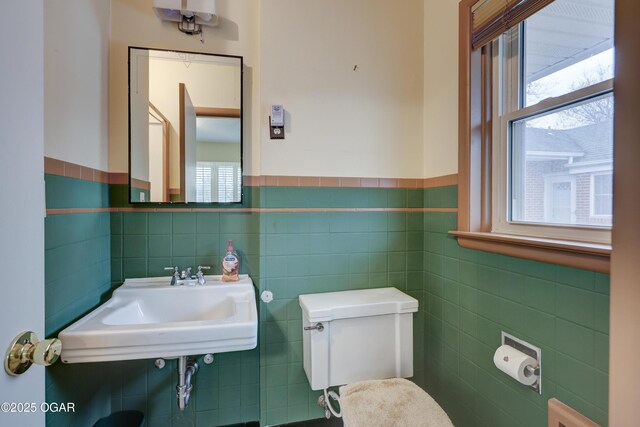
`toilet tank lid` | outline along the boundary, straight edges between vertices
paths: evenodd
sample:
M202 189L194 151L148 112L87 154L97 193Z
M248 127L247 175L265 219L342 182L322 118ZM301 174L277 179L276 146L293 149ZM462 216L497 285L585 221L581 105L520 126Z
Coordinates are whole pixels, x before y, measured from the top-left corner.
M311 322L329 321L339 319L391 314L409 313L418 311L418 300L392 287L384 288L300 295L299 302L304 316Z

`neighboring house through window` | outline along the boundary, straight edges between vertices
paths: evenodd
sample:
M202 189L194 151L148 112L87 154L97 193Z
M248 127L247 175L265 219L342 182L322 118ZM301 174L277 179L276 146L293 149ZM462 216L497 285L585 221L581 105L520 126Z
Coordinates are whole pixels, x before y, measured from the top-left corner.
M592 217L604 218L610 225L612 216L613 184L613 175L610 171L609 173L601 173L591 175L591 209L590 213Z

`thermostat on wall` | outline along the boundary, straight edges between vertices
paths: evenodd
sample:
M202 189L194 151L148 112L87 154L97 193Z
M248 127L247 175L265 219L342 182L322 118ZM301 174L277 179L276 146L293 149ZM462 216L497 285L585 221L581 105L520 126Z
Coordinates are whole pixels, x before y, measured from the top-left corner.
M282 105L272 105L271 108L271 115L270 119L271 123L271 126L280 127L284 126L284 110Z

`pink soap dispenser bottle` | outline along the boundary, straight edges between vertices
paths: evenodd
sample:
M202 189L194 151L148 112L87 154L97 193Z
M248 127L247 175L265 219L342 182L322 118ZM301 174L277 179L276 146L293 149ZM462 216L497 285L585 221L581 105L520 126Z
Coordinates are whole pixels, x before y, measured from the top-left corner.
M239 279L240 259L238 255L235 251L232 245L232 240L228 240L228 244L227 251L222 261L222 282L229 282L238 281Z

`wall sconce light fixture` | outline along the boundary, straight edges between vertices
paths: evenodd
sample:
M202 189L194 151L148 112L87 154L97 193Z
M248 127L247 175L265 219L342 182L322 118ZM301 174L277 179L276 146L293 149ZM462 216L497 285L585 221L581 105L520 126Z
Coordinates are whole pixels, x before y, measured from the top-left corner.
M153 0L153 9L155 13L160 19L168 21L176 22L179 30L189 35L202 34L202 25L215 27L220 23L216 11L216 5L215 0Z

